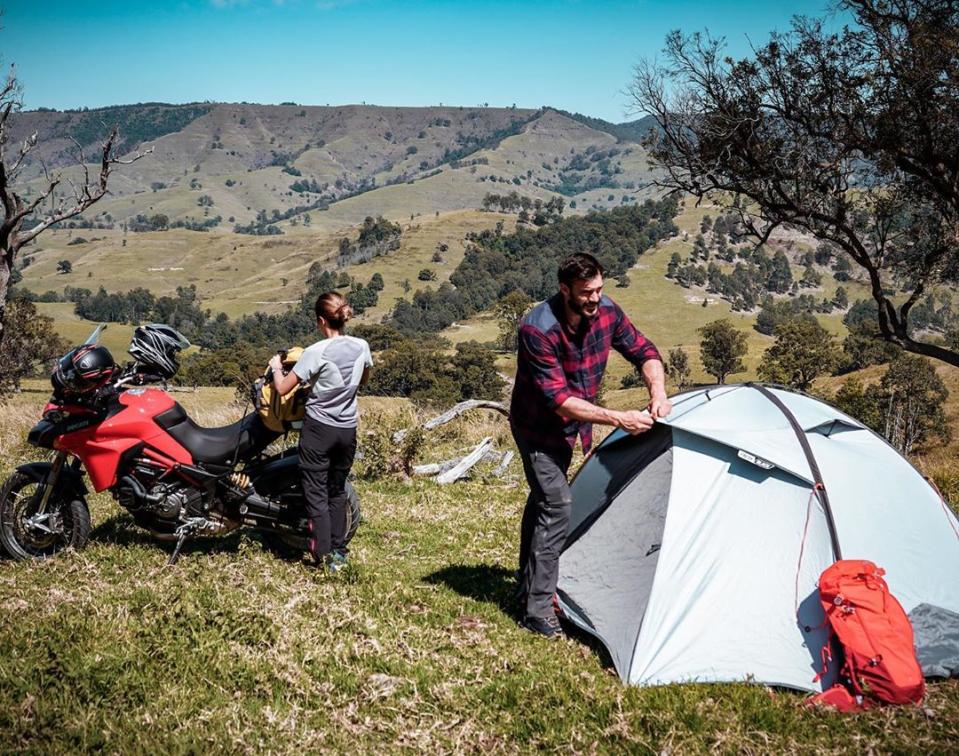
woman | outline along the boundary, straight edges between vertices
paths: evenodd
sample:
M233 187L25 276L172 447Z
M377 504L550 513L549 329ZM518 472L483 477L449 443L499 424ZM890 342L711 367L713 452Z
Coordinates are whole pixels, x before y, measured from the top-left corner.
M299 442L300 463L310 534L310 550L317 564L335 571L345 566L347 550L345 545L347 501L345 483L355 455L358 416L356 395L359 387L367 382L372 361L369 346L365 340L344 335L345 324L352 316L352 310L343 296L334 291L319 295L315 305L317 328L323 338L306 349L289 374L283 377L280 355L275 355L270 361L275 389L281 396L291 392L301 381L312 385L306 404L306 415Z

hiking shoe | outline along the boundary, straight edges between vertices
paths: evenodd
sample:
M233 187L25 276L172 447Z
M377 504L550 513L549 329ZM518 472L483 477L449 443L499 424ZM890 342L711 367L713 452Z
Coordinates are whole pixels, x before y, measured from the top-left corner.
M344 553L337 551L333 551L324 558L323 565L328 572L335 573L345 569L348 565L348 559Z
M525 628L550 640L557 640L565 636L558 619L555 615L543 618L539 617L527 616L520 625Z
M522 585L519 585L513 594L513 598L516 603L517 610L521 613L525 612L527 600L527 598L522 589ZM566 618L565 612L560 604L558 595L554 593L551 600L553 611L557 618L562 619Z

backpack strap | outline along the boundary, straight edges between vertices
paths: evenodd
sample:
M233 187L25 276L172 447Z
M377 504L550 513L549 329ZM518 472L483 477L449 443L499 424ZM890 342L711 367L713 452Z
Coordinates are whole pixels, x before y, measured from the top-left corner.
M819 682L827 674L829 666L833 659L830 646L831 644L827 642L823 646L820 653L821 662L822 666L820 670L813 679L813 683Z

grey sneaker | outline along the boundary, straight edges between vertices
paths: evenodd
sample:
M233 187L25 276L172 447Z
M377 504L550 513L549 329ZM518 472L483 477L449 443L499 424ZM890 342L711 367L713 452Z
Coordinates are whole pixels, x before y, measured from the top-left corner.
M550 640L557 640L566 636L564 633L558 619L554 614L546 618L539 617L527 616L521 624L525 628Z

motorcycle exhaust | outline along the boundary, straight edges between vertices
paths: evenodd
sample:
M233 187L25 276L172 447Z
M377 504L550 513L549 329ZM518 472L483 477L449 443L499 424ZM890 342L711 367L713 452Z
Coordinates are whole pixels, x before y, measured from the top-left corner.
M254 491L247 495L245 499L239 506L239 513L243 516L264 517L262 518L275 519L281 513L282 508L279 504L261 497Z

